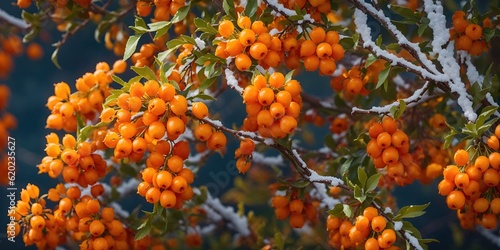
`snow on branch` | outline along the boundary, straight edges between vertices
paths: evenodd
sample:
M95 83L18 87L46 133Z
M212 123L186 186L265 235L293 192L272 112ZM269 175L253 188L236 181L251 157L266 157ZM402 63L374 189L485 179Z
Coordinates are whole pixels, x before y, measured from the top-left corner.
M364 1L354 0L355 5L362 11L371 15L380 22L385 29L396 39L398 44L400 44L403 48L407 50L420 62L422 67L426 69L430 73L438 76L440 73L432 62L427 57L421 50L417 43L410 42L404 34L392 23L390 18L386 16L383 10L377 8L371 4ZM355 14L356 18L358 16Z
M437 35L437 41L433 43L433 47L434 53L438 54L437 59L442 67L442 71L438 71L435 64L427 58L426 54L421 52L420 48L414 43L409 42L407 38L394 26L382 10L378 10L372 5L363 1L353 0L357 8L355 11L355 20L356 28L361 37L362 42L364 47L372 51L372 53L389 61L394 65L401 66L425 79L434 81L444 90L450 91L458 95L457 102L462 109L466 118L470 121L474 122L477 116L472 106L471 98L468 94L464 84L460 77L460 67L454 56L454 41L448 42L447 48L440 48L444 45L443 40L447 36L441 34ZM371 30L367 22L369 17L364 12L368 13L378 20L381 24L397 41L402 47L406 49L419 61L420 65L416 65L387 51L382 49L373 42L371 35ZM431 0L427 0L427 9L430 13L431 23L435 33L446 33L442 30L447 28L443 22L442 8L434 4Z
M249 228L248 221L247 217L240 215L235 211L233 207L228 207L224 206L218 198L213 198L208 192L205 202L202 207L207 211L208 218L212 219L216 221L224 220L229 223L229 227L235 230L240 235L244 237L250 236L251 232ZM199 194L200 192L197 188L194 192Z
M240 94L240 95L243 94L243 88L239 86L238 82L239 81L235 78L234 73L229 67L230 62L231 64L231 59L227 59L227 65L228 65L225 69L225 75L226 81L229 86Z
M478 232L495 245L500 248L500 235L493 233L493 231L485 229L485 228L481 226L477 226L476 229Z
M449 41L450 36L449 32L443 32L447 30L446 23L446 18L443 12L443 6L435 3L434 0L424 0L424 10L427 14L427 18L429 19L429 26L433 31L433 38L431 43L433 48L433 53L439 53L442 49L445 44Z
M362 114L374 113L381 114L385 114L390 113L390 110L394 107L399 107L400 103L400 101L396 101L392 103L381 107L377 106L373 106L372 108L368 109L362 109L355 107L352 108L352 110L351 114L361 113ZM422 99L427 100L427 98L424 98L424 95L427 90L429 86L429 82L426 82L421 88L417 90L409 97L408 97L401 100L406 103L408 107L412 107L418 104Z
M26 30L26 28L27 30L30 26L31 25L22 19L17 18L13 16L12 16L2 9L0 9L0 19L2 19L14 26L18 27L18 28Z
M355 18L354 22L355 22L357 31L360 35L364 47L370 50L378 57L380 57L392 62L393 65L398 65L407 69L425 78L440 82L448 80L448 76L441 74L437 75L427 70L422 67L395 55L381 48L373 42L371 35L371 28L367 25L368 20L368 16L359 9L356 9L354 14Z
M276 0L263 0L263 2L267 4L270 8L274 10L276 16L282 16L287 17L296 16L297 12L293 10L291 10L287 8ZM311 18L310 14L305 14L307 15L304 15L302 20L298 20L297 23L300 24L304 22L309 23L314 23L314 19Z

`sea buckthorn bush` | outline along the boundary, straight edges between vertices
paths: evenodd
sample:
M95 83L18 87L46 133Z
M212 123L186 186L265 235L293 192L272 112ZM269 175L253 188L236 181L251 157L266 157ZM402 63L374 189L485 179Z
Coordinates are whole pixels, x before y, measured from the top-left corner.
M8 77L17 58L24 54L33 61L45 58L42 46L34 40L48 41L46 30L55 35L51 61L64 70L58 58L73 36L88 25L95 29L95 39L110 51L109 56L90 65L81 65L83 74L37 87L54 89L46 98L45 155L37 160L38 175L47 175L52 181L46 191L35 179L20 190L15 208L8 215L15 224L9 226L26 246L35 245L38 249L55 249L59 247L106 250L106 249L297 249L318 247L335 249L430 249L441 247L438 239L428 239L414 224L413 218L424 216L429 203L417 204L417 197L427 193L414 192L407 197L412 205L398 205L395 193L411 188L432 189L438 198L418 197L456 211L457 222L464 230L477 230L498 245L498 229L500 215L500 104L497 56L494 53L500 39L498 7L485 12L475 1L465 1L459 7L437 1L216 0L216 1L152 0L126 1L18 0L11 3L22 10L21 18L1 10L0 14L0 77ZM16 118L6 110L10 89L6 85L0 85L0 147L5 148L9 134L17 125ZM0 154L0 183L7 186L8 155ZM227 164L212 163L214 158Z

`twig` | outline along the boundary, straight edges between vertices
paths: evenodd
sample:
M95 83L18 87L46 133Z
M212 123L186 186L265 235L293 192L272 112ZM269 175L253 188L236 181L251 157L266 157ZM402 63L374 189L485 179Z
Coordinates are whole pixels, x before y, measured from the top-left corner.
M369 109L362 109L355 107L352 108L352 110L351 114L355 115L356 114L386 114L390 112L391 108L395 107L399 107L400 103L400 101L396 101L392 103L381 107L379 107L375 106ZM412 107L416 105L422 101L422 100L426 100L429 98L424 98L424 94L425 94L429 86L429 82L426 82L422 87L414 92L412 96L403 99L401 100L405 102L407 106L408 107Z
M15 17L9 14L2 9L0 9L0 19L2 19L12 25L20 29L26 30L30 28L31 26L31 25L22 19L18 18Z

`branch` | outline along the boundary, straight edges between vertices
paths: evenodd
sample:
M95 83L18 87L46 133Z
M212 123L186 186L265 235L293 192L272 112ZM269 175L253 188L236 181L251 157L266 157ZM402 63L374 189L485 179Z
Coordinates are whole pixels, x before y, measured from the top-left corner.
M437 70L434 63L426 58L426 54L421 52L419 47L415 44L408 41L395 26L391 23L389 18L382 11L378 11L371 5L357 0L353 0L357 8L355 11L355 20L356 28L361 37L363 46L379 57L381 57L389 61L394 65L401 66L408 70L420 76L424 79L434 81L443 91L447 92L451 91L458 96L457 101L459 105L464 111L464 116L470 121L474 122L477 116L473 108L471 98L468 94L464 84L461 80L460 75L460 67L454 57L454 42L450 42L446 48L440 49L437 58L442 67L442 72ZM402 47L413 53L412 55L418 60L421 65L416 65L387 51L382 49L372 41L371 30L367 25L368 17L364 12L369 13L380 22L383 27L393 36ZM434 33L439 32L443 33L443 30L434 30ZM434 46L441 44L435 42ZM432 28L440 27L436 25ZM436 12L435 15L440 14ZM437 51L439 49L433 48Z
M277 16L282 16L288 18L292 16L296 16L297 12L293 10L291 10L287 8L282 4L277 1L273 0L261 0L269 7L275 12L277 13ZM319 24L315 24L314 19L311 18L310 14L307 14L302 17L303 19L301 20L297 20L296 23L299 24L307 23L308 24L314 24L318 26L324 26Z
M31 27L31 25L22 19L18 18L15 17L9 14L2 9L0 7L0 19L2 19L12 25L20 29L26 30Z
M274 148L281 152L287 159L291 161L294 166L298 169L300 174L307 180L312 183L316 191L315 196L321 200L323 205L330 209L334 207L339 201L329 196L328 196L325 184L333 186L339 186L343 185L343 181L341 179L331 176L322 176L312 169L308 168L307 165L296 150L289 148L277 143L271 138L264 138L254 132L240 131L225 127L220 121L215 121L208 118L199 119L194 116L191 111L187 111L186 115L208 124L218 130L229 133L238 138L248 138L261 143L265 144Z
M400 103L400 101L396 101L392 103L381 107L375 106L369 109L362 109L355 107L352 108L352 112L351 113L352 115L357 114L373 114L371 113L380 114L385 114L390 113L390 110L394 107L399 107ZM427 90L429 86L429 82L426 82L422 87L414 92L412 96L402 99L407 105L407 107L412 107L420 103L420 102L423 98L424 101L428 99L429 98L424 99L424 95Z
M238 232L240 236L247 237L251 235L251 231L248 224L248 218L235 212L233 207L228 207L224 206L218 198L213 198L210 193L207 193L206 199L202 207L209 213L208 216L211 220L216 221L224 220L228 222L231 228ZM198 188L193 189L194 193L200 195L201 193Z

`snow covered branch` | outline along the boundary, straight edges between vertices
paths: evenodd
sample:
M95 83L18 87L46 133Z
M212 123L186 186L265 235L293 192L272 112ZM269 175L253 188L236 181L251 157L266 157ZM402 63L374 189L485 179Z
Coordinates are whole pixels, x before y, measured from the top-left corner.
M425 0L425 10L430 20L429 26L433 31L435 37L432 42L433 52L437 56L437 60L442 68L439 71L436 66L421 50L416 43L410 42L397 28L385 14L383 11L376 8L371 4L364 1L356 0L351 0L357 8L355 11L355 21L357 32L360 34L362 45L376 55L389 61L394 65L400 66L428 81L432 81L444 91L450 91L457 95L457 102L462 109L466 118L470 121L475 122L477 115L473 108L473 104L463 82L460 77L460 66L457 62L454 56L454 42L448 42L449 38L448 32L443 32L446 28L445 18L443 13L442 6L436 4L431 0ZM383 49L374 42L371 36L371 30L368 26L368 18L367 13L373 17L390 33L400 46L408 51L418 61L418 65L387 51Z
M8 13L2 9L0 9L0 19L2 19L9 23L10 24L18 28L25 30L29 28L30 26L30 24L26 22L22 19L17 18L12 16Z
M297 11L291 10L287 8L282 4L275 0L262 0L266 5L275 11L277 16L283 16L289 18L287 17L295 16L297 15ZM314 23L314 21L309 14L305 14L307 15L304 15L302 20L298 20L297 23L299 24L306 23L310 23L310 24Z
M219 221L224 220L228 222L230 227L236 231L239 235L243 237L247 237L251 235L248 223L248 218L242 215L240 215L235 211L233 207L228 207L224 206L218 198L213 198L208 192L205 202L202 206L205 210L207 212L208 218L214 221ZM197 194L201 194L199 189L192 190Z
M382 114L388 114L393 107L399 107L400 103L400 101L396 101L392 103L381 107L377 106L373 106L372 108L368 109L362 109L355 107L352 108L352 110L351 114L367 114L371 113ZM406 103L407 107L412 107L418 104L423 100L427 100L429 98L425 98L424 94L425 94L429 86L429 82L426 82L421 88L417 90L409 97L402 99L403 102Z

